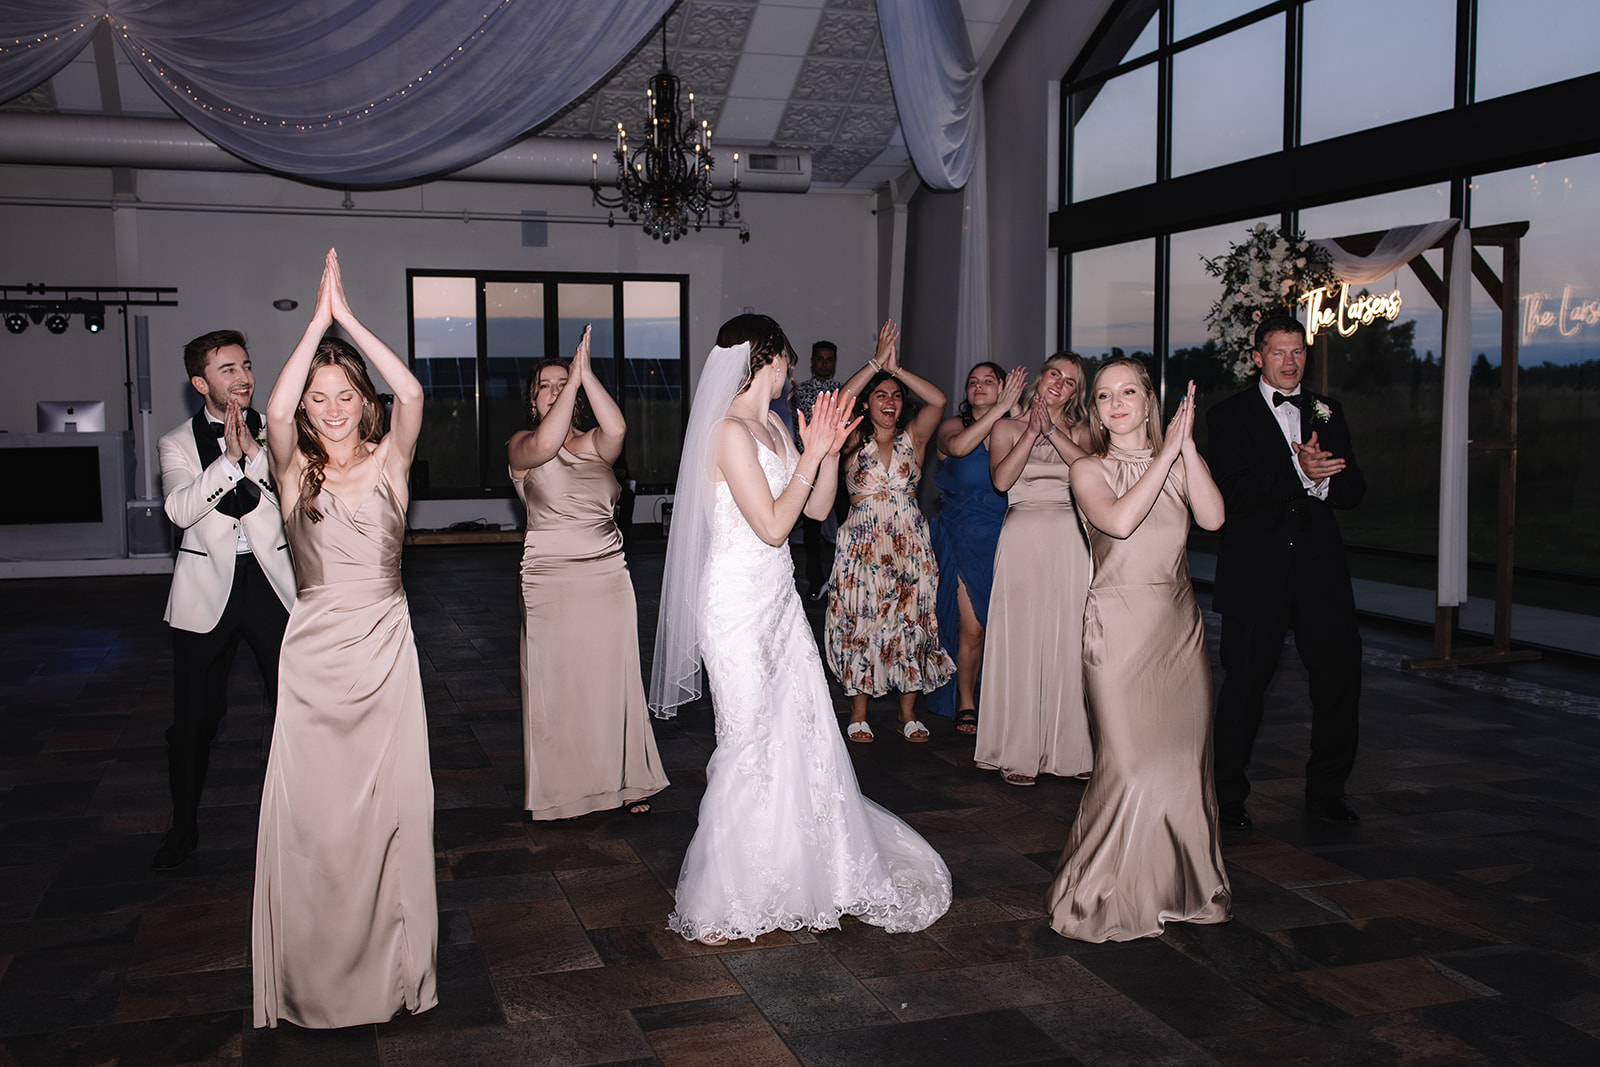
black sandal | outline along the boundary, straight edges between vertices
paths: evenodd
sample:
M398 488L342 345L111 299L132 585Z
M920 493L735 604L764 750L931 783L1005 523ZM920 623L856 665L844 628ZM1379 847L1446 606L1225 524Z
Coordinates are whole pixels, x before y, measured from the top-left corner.
M958 711L954 723L955 732L968 736L976 735L979 718L976 708L969 708ZM962 727L971 727L966 730Z

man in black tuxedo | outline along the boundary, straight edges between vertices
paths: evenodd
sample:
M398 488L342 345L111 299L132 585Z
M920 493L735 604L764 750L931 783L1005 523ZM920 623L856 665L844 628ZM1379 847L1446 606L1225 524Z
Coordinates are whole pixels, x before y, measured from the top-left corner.
M276 492L261 439L261 416L250 407L255 382L242 334L222 329L198 337L185 346L184 361L191 383L205 401L199 413L160 438L159 447L166 514L183 531L165 617L171 628L174 658L174 720L166 735L173 810L171 826L150 865L157 870L180 866L197 847L199 801L207 773L210 746L226 709L227 678L241 638L249 644L261 669L267 706L275 704L279 652L296 586Z
M1215 405L1208 414L1209 465L1225 499L1227 513L1216 569L1213 606L1222 616L1221 659L1224 675L1214 717L1214 770L1222 827L1239 830L1251 826L1244 803L1251 787L1245 774L1263 714L1263 695L1276 669L1287 629L1293 628L1297 652L1308 670L1313 711L1305 796L1307 811L1338 823L1358 823L1359 816L1344 796L1357 748L1361 645L1341 536L1331 508L1356 507L1365 493L1365 483L1353 451L1349 430L1338 402L1301 388L1307 360L1305 328L1291 317L1263 320L1256 332L1252 358L1261 375L1248 389Z

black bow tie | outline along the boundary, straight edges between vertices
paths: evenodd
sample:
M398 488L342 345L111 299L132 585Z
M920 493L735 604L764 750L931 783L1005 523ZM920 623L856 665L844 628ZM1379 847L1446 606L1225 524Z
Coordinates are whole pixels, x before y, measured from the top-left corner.
M1298 409L1301 405L1303 401L1303 394L1287 394L1277 391L1273 391L1272 401L1275 408L1289 402Z
M223 438L225 434L225 423L221 422L207 422L216 438Z

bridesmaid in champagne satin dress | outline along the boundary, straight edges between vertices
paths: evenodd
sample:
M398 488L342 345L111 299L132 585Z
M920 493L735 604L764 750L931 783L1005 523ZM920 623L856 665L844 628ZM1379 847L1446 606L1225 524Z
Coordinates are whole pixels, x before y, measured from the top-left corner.
M668 785L651 729L640 669L635 596L613 512L621 490L611 468L622 449L627 428L621 412L592 369L588 328L570 365L552 357L535 364L530 391L531 430L515 433L507 444L511 478L528 512L521 572L522 630L521 675L525 768L525 806L534 820L566 819L623 805L634 815L649 812L648 798ZM574 423L585 398L598 424L582 431Z
M311 324L277 380L266 413L269 448L300 592L289 621L280 661L279 697L259 823L252 929L254 1025L335 1028L387 1021L399 1011L421 1012L437 1004L435 972L438 921L433 840L433 795L422 684L400 568L405 523L407 475L421 422L422 390L403 362L349 312L334 255L330 251ZM390 433L382 434L382 406L357 348L322 335L334 321L370 356L396 397Z
M1073 484L1088 530L1095 567L1084 622L1084 670L1095 743L1093 772L1046 899L1055 931L1091 943L1159 935L1168 921L1219 923L1231 918L1231 892L1220 852L1210 744L1211 687L1201 619L1192 591L1185 556L1190 517L1207 530L1223 525L1223 500L1192 440L1193 383L1163 439L1158 404L1143 366L1132 359L1112 359L1097 373L1090 419L1095 453L1073 464Z
M998 770L1006 784L1031 787L1040 773L1073 777L1089 772L1092 760L1088 720L1084 705L1081 664L1083 607L1090 577L1090 558L1073 503L1070 463L1084 456L1088 439L1083 402L1085 386L1080 359L1071 353L1050 356L1024 400L1025 416L998 423L991 438L991 475L996 488L1008 491L1008 508L998 542L983 663L984 705L977 731L974 759L976 766Z

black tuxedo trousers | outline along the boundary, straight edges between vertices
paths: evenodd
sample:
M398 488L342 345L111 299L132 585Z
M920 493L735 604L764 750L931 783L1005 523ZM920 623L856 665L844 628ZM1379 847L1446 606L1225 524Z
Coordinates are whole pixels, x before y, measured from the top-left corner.
M1293 631L1297 651L1309 675L1313 725L1304 791L1310 801L1342 797L1357 751L1361 648L1344 548L1332 507L1355 507L1366 487L1339 403L1319 397L1327 413L1312 426L1322 447L1346 461L1346 470L1331 478L1326 501L1309 494L1300 480L1283 432L1255 385L1217 404L1208 415L1209 462L1227 506L1212 604L1222 616L1221 659L1224 675L1214 717L1214 770L1219 804L1243 803L1251 788L1246 773L1264 712L1264 695L1277 669L1287 633Z
M195 831L201 794L207 774L210 748L226 709L228 678L241 639L248 643L262 673L265 707L273 710L276 701L279 654L289 615L252 553L236 556L230 597L216 626L204 634L172 627L174 662L174 722L166 733L174 829Z

